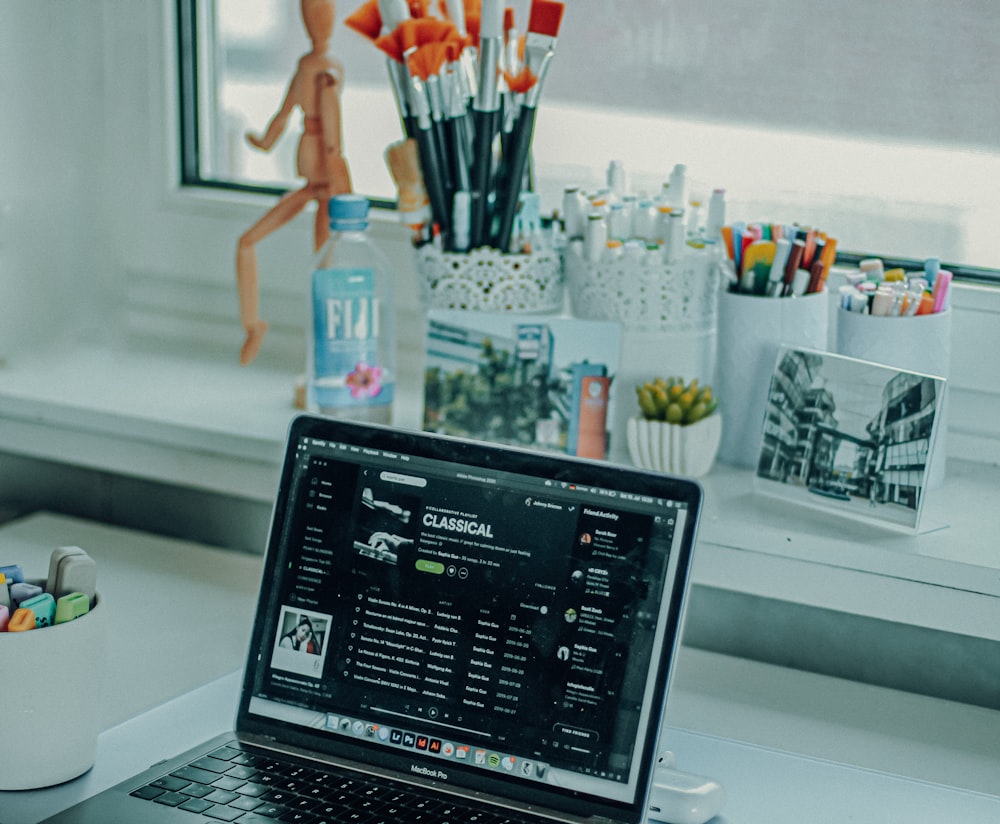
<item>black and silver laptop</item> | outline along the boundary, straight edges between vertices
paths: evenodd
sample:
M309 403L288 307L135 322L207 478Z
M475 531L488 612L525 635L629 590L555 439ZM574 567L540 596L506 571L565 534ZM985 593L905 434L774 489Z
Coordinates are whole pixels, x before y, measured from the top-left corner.
M291 425L234 731L83 802L50 820L62 824L86 822L307 822L642 822L675 650L702 495L697 482L601 463L420 433L302 416Z

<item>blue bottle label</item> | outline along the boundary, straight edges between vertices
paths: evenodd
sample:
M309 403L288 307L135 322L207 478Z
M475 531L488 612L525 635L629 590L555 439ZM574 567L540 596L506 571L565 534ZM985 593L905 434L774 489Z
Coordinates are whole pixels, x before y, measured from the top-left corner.
M392 378L378 361L380 307L375 288L375 272L369 268L352 269L319 269L314 272L312 282L313 326L313 372L310 383L311 400L320 407L335 407L392 403Z

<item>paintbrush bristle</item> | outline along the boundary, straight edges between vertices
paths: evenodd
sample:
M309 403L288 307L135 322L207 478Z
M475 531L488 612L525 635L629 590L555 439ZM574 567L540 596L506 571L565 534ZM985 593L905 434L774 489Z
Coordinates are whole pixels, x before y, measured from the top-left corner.
M552 0L533 0L530 11L528 31L534 34L538 34L550 37L557 37L565 7L565 3Z
M507 83L509 90L513 93L525 93L533 87L538 81L538 77L525 65L519 72L515 74L504 70L503 75Z
M402 62L403 58L403 51L400 45L399 39L395 36L395 32L378 37L373 41L375 46L389 57L397 62Z
M457 37L457 30L452 22L429 17L411 20L414 37L414 44L419 46L433 42L443 42Z
M382 27L382 20L377 0L369 0L345 19L344 24L367 39L374 41L380 35Z
M478 50L480 43L480 17L478 13L466 15L466 28L470 45Z
M409 56L407 64L411 74L417 76L426 81L430 77L438 73L443 65L447 55L447 43L441 42L430 42L420 46Z
M408 0L411 18L423 18L427 17L430 9L430 4L431 0Z

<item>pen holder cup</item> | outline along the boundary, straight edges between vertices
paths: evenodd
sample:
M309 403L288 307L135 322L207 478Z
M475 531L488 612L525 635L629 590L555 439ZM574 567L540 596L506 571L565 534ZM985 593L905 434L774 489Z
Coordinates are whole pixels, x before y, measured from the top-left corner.
M521 254L502 253L495 249L483 247L465 253L441 251L429 243L415 250L421 300L425 309L448 309L535 314L557 313L562 310L564 297L562 268L559 254L547 249Z
M756 469L759 462L765 414L771 379L781 345L785 344L808 349L826 350L828 345L829 303L826 291L795 297L778 298L728 292L719 294L718 370L716 394L725 404L723 434L718 459L729 464Z
M948 382L950 362L952 311L949 307L944 312L910 317L886 317L863 314L837 309L836 314L834 349L839 354L885 365L892 368L945 378L944 396L939 407L935 438L927 468L926 483L928 487L939 487L944 480L947 446L948 398Z
M90 612L69 622L23 632L0 632L0 671L3 675L3 743L0 747L0 790L23 790L49 787L77 777L91 768L95 760L100 721L99 700L104 664L105 634L104 607L98 595Z
M689 381L697 378L702 385L713 384L716 371L716 343L718 316L717 296L721 274L711 249L690 249L680 260L666 263L658 253L643 254L639 260L623 256L613 261L587 261L582 255L578 242L573 242L564 251L566 279L573 315L579 318L620 322L622 326L621 362L615 376L614 411L615 429L611 441L611 459L628 462L626 426L635 409L635 387L656 377L679 376Z

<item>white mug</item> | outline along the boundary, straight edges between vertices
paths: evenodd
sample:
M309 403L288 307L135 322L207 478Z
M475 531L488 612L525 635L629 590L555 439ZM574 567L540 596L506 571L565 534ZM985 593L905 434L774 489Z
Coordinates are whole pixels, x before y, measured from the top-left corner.
M26 631L0 633L0 682L3 686L2 730L3 742L0 748L0 790L25 790L52 786L77 777L91 768L95 759L100 720L99 701L105 654L105 608L98 594L90 611L71 621Z

